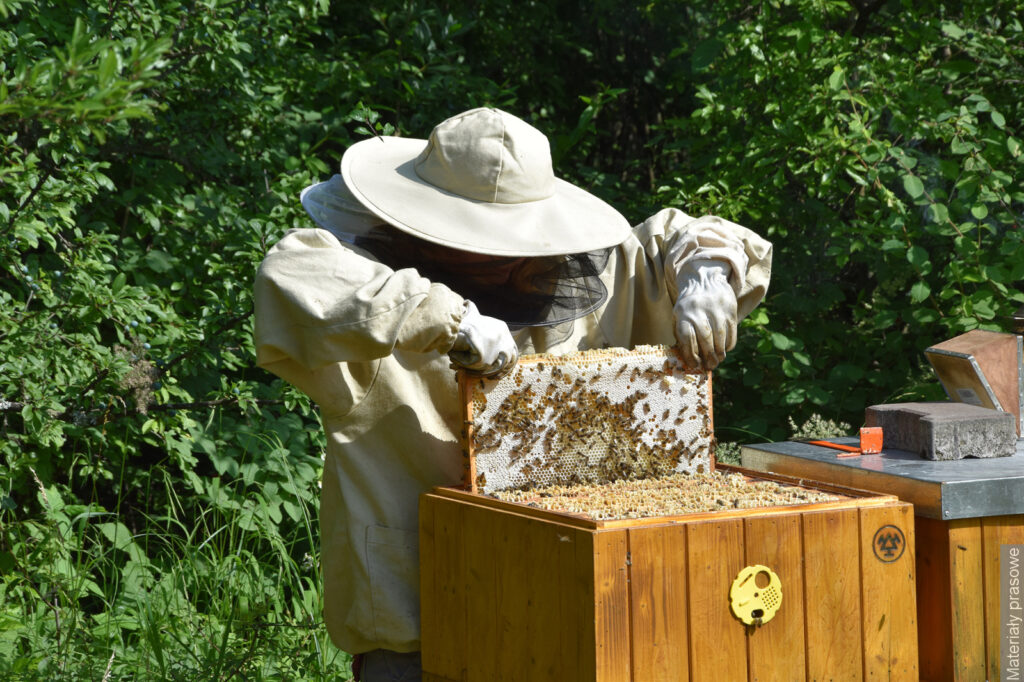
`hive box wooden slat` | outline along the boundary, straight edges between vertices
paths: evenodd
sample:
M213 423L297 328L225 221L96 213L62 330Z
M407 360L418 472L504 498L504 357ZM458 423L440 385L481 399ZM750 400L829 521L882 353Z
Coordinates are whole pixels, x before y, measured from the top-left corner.
M803 680L918 679L913 508L894 497L811 483L811 488L844 494L848 499L832 502L654 518L595 521L580 515L543 510L455 489L439 488L420 499L420 540L423 679L437 682L556 681ZM731 614L728 590L742 567L761 563L776 572L782 581L783 603L774 619L760 627L746 626ZM902 534L898 556L875 543L877 532L891 525ZM757 474L758 478L798 483L794 478Z
M918 549L917 566L921 598L918 602L919 617L927 623L920 635L921 680L989 680L996 682L1002 678L1004 670L1000 660L1000 546L1004 544L1024 544L1024 514L945 521L921 517L916 518Z

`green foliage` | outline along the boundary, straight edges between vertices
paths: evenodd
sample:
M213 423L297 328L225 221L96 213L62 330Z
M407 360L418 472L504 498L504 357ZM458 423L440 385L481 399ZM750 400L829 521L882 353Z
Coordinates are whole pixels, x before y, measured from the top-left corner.
M1021 138L1024 31L1019 3L871 3L807 0L691 4L602 0L329 3L295 0L43 3L0 0L0 414L0 676L31 679L299 678L344 674L346 658L329 647L320 619L316 516L322 433L308 400L253 366L250 282L265 251L288 228L309 225L296 200L301 187L332 174L345 147L368 134L426 135L444 117L474 106L500 106L531 120L550 137L558 173L609 200L635 223L666 204L696 216L709 211L748 226L774 241L775 265L769 298L744 324L739 345L716 376L716 422L723 440L748 442L789 437L788 424L860 424L865 405L942 395L921 357L922 348L971 328L997 329L1023 299Z
M692 81L699 103L690 116L669 122L672 134L687 141L685 164L664 176L656 197L692 212L712 212L754 227L776 244L772 291L763 309L748 319L735 364L722 371L725 398L715 405L737 416L726 424L779 438L787 415L821 411L860 424L865 405L901 399L942 397L921 356L925 347L973 328L1003 330L1007 315L1024 300L1021 213L1024 202L1018 134L1006 121L1019 121L1022 113L1014 82L1023 74L1021 8L1005 5L997 9L978 3L957 14L887 2L874 14L857 15L846 4L769 3L738 21L729 8L702 28L706 33L697 48L715 56L703 60Z
M349 139L336 103L316 110L290 100L293 74L316 82L318 65L297 66L288 55L311 54L322 29L315 21L325 9L301 3L213 3L53 3L42 13L18 3L5 3L0 42L5 46L0 91L0 262L0 552L4 565L4 625L0 630L0 675L39 679L100 679L105 673L149 679L302 677L333 677L345 670L344 659L327 644L320 615L317 543L310 519L317 515L322 436L308 400L253 368L250 289L253 274L268 245L302 219L294 198L301 187L329 170L309 149Z
M0 556L5 575L3 626L0 630L0 667L5 679L231 679L335 679L348 659L329 647L319 622L322 606L317 561L308 548L314 546L314 505L304 498L287 513L296 517L282 525L281 495L271 483L261 492L252 491L241 481L218 488L214 478L207 493L216 500L208 507L187 499L192 491L175 491L178 481L166 470L152 485L163 488L170 502L159 517L146 518L143 532L133 531L124 522L124 510L70 503L56 486L46 487L36 478L40 516L11 526L5 534L5 551ZM290 452L270 441L264 445L277 469L287 471ZM309 482L286 473L292 486Z

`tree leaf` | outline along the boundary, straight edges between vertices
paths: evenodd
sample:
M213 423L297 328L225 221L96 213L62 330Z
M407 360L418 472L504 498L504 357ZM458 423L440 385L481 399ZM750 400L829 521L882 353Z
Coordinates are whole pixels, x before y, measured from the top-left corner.
M794 341L782 333L776 332L772 332L770 335L771 341L774 347L780 350L785 351L792 349L797 345Z
M915 199L921 196L924 192L924 186L922 180L916 175L908 173L902 176L903 185L905 190L911 198Z
M110 291L113 295L119 293L126 283L126 272L121 272L116 275L110 286Z
M175 266L176 260L170 254L158 249L154 249L147 252L145 257L146 264L154 271L158 273L164 273L172 270Z
M911 301L916 304L925 300L930 296L931 290L929 286L924 282L916 282L911 288L909 293Z
M103 57L100 61L98 73L99 84L105 87L110 83L116 73L118 62L118 56L116 52L113 48L107 48Z
M948 209L946 205L939 203L934 203L929 206L929 218L936 223L945 223L948 219Z
M869 184L864 177L853 171L852 169L848 168L844 169L848 176L852 178L858 185L862 186L867 187Z
M699 72L706 71L722 51L725 47L725 43L715 38L711 38L700 43L693 52L691 56L691 65L695 72Z
M972 308L975 315L982 319L993 319L996 314L989 301L979 301L973 303Z
M843 86L845 81L845 72L841 67L837 65L828 79L828 83L831 90L836 91L840 90Z
M976 149L975 145L973 143L965 141L959 137L954 137L950 144L950 149L953 154L961 155L966 154Z
M921 268L927 264L929 260L929 255L926 249L916 245L907 250L907 260L916 267Z

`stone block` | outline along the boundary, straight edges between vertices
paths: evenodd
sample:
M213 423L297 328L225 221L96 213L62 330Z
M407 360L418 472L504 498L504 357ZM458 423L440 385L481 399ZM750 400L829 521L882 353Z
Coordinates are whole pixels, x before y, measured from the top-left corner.
M932 403L901 403L870 406L866 411L865 426L881 426L884 433L884 447L915 452L929 460L956 460L968 457L1000 457L1014 455L1016 447L1017 435L1014 414L957 402L936 402Z

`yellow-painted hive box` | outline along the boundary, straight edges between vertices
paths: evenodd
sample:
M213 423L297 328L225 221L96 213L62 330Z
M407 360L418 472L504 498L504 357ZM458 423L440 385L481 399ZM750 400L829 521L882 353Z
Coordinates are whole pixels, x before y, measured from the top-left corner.
M421 614L424 680L463 682L503 680L601 681L918 679L912 508L893 497L715 465L710 374L686 372L672 348L644 347L523 358L512 373L497 381L464 376L466 479L464 488L439 488L422 497L420 511Z

